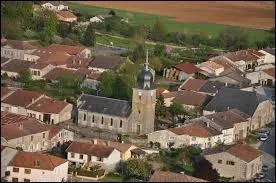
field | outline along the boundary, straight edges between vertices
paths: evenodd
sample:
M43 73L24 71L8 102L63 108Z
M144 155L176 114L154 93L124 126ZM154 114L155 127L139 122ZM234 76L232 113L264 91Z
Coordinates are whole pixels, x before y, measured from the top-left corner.
M165 2L122 2L118 1L114 2L100 1L96 2L90 1L80 1L77 3L68 3L69 7L82 13L96 15L105 13L109 11L111 6L116 12L119 16L126 17L131 21L137 24L153 25L158 18L164 23L169 32L180 31L178 32L198 33L213 36L217 36L218 32L228 27L237 27L243 30L248 34L250 41L262 40L269 34L264 30L274 26L274 9L272 3L263 3L263 5L258 2L234 2L213 2L212 6L208 5L207 2L174 2L168 5L164 4ZM117 10L119 9L125 9L123 10ZM126 8L129 11L125 11Z

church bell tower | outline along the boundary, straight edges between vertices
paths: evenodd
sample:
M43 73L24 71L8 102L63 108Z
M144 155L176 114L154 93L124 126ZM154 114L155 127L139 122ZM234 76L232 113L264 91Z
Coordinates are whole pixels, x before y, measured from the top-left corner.
M154 131L155 107L156 99L156 91L153 87L153 76L151 72L150 72L148 60L148 51L147 49L146 62L142 70L139 74L137 80L137 84L135 88L133 88L132 107L133 127L132 125L133 132L140 135L141 134L145 134L150 133Z

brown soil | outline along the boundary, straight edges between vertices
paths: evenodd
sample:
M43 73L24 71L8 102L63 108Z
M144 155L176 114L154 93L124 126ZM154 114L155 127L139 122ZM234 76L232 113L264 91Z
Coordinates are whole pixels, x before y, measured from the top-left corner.
M151 14L162 15L171 17L175 17L175 20L183 22L204 22L225 24L230 25L234 25L253 28L258 28L267 29L275 26L274 8L275 4L274 1L225 1L222 2L218 1L187 1L183 2L177 1L127 1L129 2L123 1L78 1L78 3L93 5L99 7L103 7L138 12L142 12Z

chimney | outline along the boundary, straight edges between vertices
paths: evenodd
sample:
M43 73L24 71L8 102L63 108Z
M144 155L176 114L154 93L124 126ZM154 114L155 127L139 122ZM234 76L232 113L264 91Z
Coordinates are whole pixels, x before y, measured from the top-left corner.
M86 74L85 77L88 78L88 74Z
M97 139L93 139L93 144L97 144Z
M218 93L218 90L216 90L216 93Z
M228 105L227 110L230 110L230 107Z
M210 126L208 121L207 123L206 121L206 126L209 127ZM213 121L213 118L212 119Z
M79 60L79 65L81 65L81 60Z
M225 84L226 88L228 85L227 81Z
M20 130L23 130L23 123L20 123L18 127L19 127Z
M64 102L67 102L67 99L65 97Z
M124 143L124 141L123 141L120 143Z
M75 64L75 59L73 59L72 63Z
M34 166L36 167L40 167L40 161L38 160L34 160Z
M33 104L35 100L33 99L35 98L32 98L32 102Z

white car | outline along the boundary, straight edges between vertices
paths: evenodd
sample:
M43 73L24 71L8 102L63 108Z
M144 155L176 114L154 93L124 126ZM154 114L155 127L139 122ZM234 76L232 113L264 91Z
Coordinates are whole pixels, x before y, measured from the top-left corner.
M261 141L265 141L269 138L268 137L267 135L264 135L260 136L260 138Z

